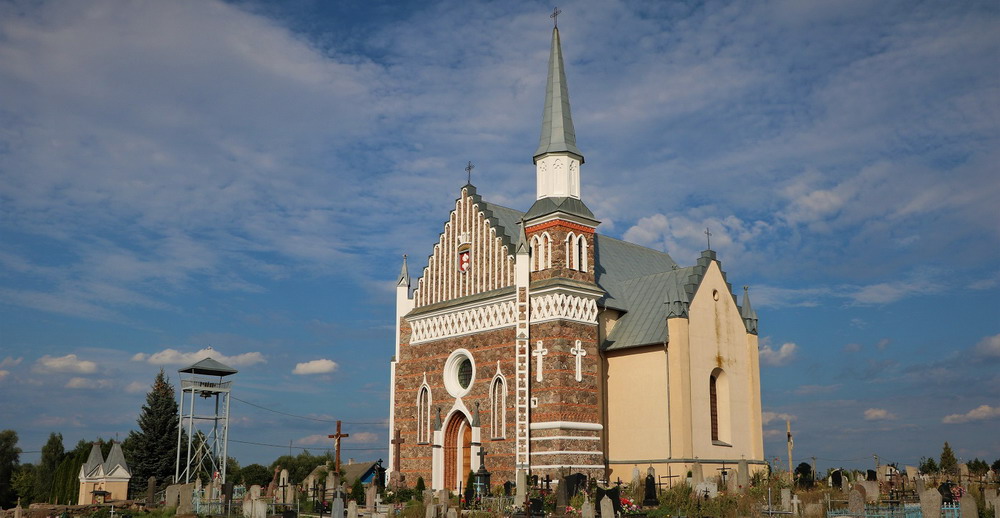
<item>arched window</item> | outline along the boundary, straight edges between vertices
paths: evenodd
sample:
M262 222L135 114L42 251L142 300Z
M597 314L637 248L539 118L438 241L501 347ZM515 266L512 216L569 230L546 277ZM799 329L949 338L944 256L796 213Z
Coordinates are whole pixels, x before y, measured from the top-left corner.
M588 262L587 258L588 244L585 236L581 235L577 239L576 255L577 254L575 263L578 270L585 272L588 271Z
M577 269L577 264L576 260L577 254L576 250L577 242L575 233L571 232L566 236L565 247L566 266L570 269Z
M542 269L542 260L541 256L542 254L538 236L533 236L531 239L531 252L532 256L531 259L532 271L538 271Z
M717 368L712 371L709 381L709 390L711 429L712 444L731 446L731 423L730 400L728 377L722 369Z
M426 383L419 389L417 400L417 440L418 444L425 444L430 442L430 429L431 399L429 387Z
M498 372L491 384L490 390L491 412L491 433L493 438L506 438L506 383L504 377Z

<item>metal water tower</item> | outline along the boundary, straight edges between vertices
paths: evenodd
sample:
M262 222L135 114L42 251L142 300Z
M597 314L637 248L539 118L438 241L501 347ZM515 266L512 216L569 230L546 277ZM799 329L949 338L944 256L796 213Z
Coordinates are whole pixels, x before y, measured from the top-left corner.
M187 483L196 476L199 469L206 469L213 479L217 473L222 483L226 481L230 397L232 382L222 380L238 371L211 358L206 358L190 366L179 370L181 381L180 423L177 441L178 446L175 473L175 483ZM207 409L199 407L200 413L196 413L195 402L203 399L201 406L208 402ZM186 448L182 441L184 431L188 432ZM182 456L186 459L183 463Z

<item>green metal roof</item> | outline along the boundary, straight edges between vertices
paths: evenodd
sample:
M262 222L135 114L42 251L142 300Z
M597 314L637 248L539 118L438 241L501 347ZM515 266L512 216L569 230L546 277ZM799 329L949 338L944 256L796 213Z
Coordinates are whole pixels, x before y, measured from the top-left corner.
M549 61L545 103L543 111L543 119L539 145L534 156L535 161L542 156L548 153L561 152L568 152L580 157L581 164L584 162L583 156L576 145L575 129L572 121L567 83L564 68L558 29L554 27Z
M560 212L585 218L597 222L596 218L592 212L581 199L570 197L546 197L537 200L524 216L525 220L529 221L545 215Z
M131 472L125 459L121 446L118 442L114 442L108 457L104 465L104 470L105 474L110 474L118 465L122 468L128 476L131 476Z
M188 367L177 371L183 373L189 373L203 375L218 376L222 377L233 374L238 373L238 371L211 358L206 358Z

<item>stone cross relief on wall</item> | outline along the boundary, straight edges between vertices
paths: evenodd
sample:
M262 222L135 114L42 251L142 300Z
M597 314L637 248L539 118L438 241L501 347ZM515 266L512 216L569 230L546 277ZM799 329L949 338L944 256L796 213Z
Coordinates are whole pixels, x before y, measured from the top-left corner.
M574 348L570 351L575 357L575 378L577 382L582 381L582 362L583 356L587 355L586 351L582 348L582 341L577 340Z
M543 342L539 340L536 344L536 349L531 354L537 357L536 364L536 381L540 383L543 379L543 357L548 354L548 350L543 347Z

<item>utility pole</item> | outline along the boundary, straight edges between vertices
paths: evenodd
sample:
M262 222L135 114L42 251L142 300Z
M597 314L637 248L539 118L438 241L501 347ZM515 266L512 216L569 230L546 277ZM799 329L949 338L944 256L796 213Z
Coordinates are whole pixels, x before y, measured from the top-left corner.
M794 443L793 438L791 431L790 424L790 420L786 419L787 439L788 467L789 474L792 481L794 481L793 461L792 457L793 443Z
M812 458L811 456L812 462L812 466L813 478L814 482L818 479L818 475L816 465L816 458L814 455Z

